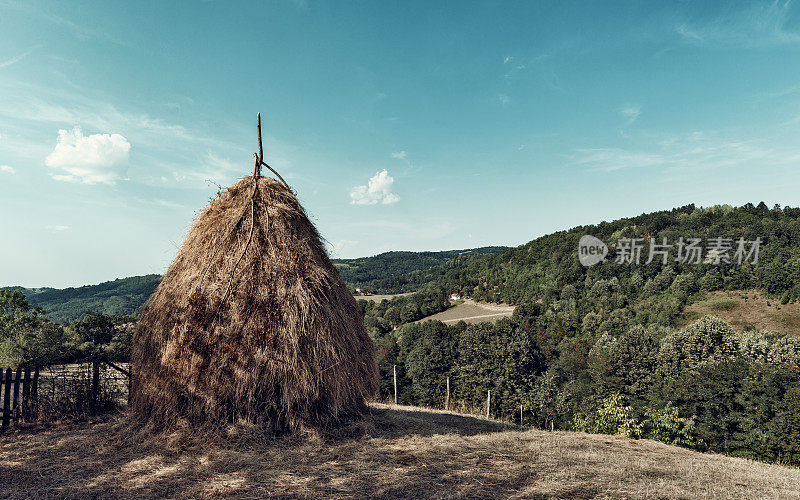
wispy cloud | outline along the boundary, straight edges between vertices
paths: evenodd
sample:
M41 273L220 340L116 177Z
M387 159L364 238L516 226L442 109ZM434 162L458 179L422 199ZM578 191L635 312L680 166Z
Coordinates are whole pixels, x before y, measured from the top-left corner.
M635 122L641 114L642 108L638 105L627 105L619 109L619 113L622 117L626 118L629 125Z
M15 174L16 170L12 167L8 165L0 165L0 172L2 172L10 174Z
M53 232L61 232L66 231L70 229L70 226L64 225L48 225L50 226L45 227Z
M23 60L29 55L41 46L37 45L25 52L12 58L2 62L0 62L0 70L5 68L13 65Z
M509 79L517 73L526 69L526 65L524 64L515 62L515 58L512 56L505 56L502 64L508 68L504 74L504 78Z
M590 148L578 149L568 157L573 164L594 170L609 172L635 168L656 168L688 172L705 169L752 168L755 172L764 165L769 165L774 167L800 164L800 153L790 150L775 149L755 140L740 140L722 137L713 133L696 132L686 135L663 138L637 149L615 148Z
M391 157L397 159L406 159L407 157L407 152L405 151L397 151L399 152L395 152L391 153Z
M675 26L675 31L684 42L697 45L710 44L726 45L753 48L800 43L800 33L792 30L788 27L788 22L792 13L793 6L791 1L774 1L749 4L747 8L723 14L709 21L701 22L684 22Z
M385 168L370 178L367 184L353 187L350 192L351 204L364 205L387 204L385 205L393 204L399 201L400 197L392 192L394 180L388 173Z
M502 106L505 107L513 101L511 99L508 95L504 94L498 94L497 98Z

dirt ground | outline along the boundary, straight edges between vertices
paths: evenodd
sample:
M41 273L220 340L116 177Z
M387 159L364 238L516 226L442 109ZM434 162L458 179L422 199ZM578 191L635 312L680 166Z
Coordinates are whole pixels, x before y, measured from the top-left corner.
M429 320L438 320L448 324L453 324L463 320L468 323L493 322L505 317L510 317L515 310L515 306L504 304L497 304L477 302L470 299L466 299L461 303L456 305L446 310L418 321L416 322L423 322Z
M520 429L496 422L446 412L374 403L367 418L332 435L311 434L269 441L253 429L233 428L226 439L198 436L186 431L152 436L132 429L124 414L93 423L65 424L10 433L0 437L0 498L259 498L263 496L357 498L376 497L409 498L428 497L583 498L800 498L800 470L727 457L703 454L654 442L613 436Z

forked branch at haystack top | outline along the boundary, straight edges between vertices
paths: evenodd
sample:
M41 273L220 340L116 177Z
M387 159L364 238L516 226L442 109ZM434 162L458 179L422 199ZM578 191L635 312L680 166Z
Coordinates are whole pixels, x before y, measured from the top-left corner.
M132 372L130 407L139 418L167 428L185 421L192 425L217 425L239 421L253 422L277 433L295 430L304 425L327 426L359 413L378 385L375 353L355 300L328 257L318 233L288 185L260 175L261 155L257 155L254 173L236 183L211 202L197 218L174 261L144 309L133 340L131 360Z

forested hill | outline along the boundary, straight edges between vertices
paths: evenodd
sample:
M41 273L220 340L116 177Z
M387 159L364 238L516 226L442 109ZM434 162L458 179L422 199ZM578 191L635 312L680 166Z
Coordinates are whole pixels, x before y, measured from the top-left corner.
M425 280L417 280L409 286L407 277L399 282L397 277L419 274L437 266L442 266L474 256L499 253L510 248L502 246L492 246L471 249L430 252L392 251L373 256L351 259L332 259L333 263L337 267L346 283L351 286L364 288L370 291L382 293L395 293L416 291L416 286Z
M160 282L161 276L154 274L149 275L124 278L93 285L62 289L48 288L31 288L9 287L22 290L31 307L41 307L53 321L65 323L81 318L88 313L103 313L111 315L127 315L134 314L147 300Z
M491 413L518 416L520 406L530 410L530 421L538 427L625 434L713 452L800 465L800 339L783 326L796 322L797 301L800 296L800 209L760 205L699 207L692 205L550 234L498 254L465 259L424 272L433 279L417 294L378 303L361 301L367 327L376 342L382 397L392 397L396 372L400 403L428 406L440 406L449 387L450 399L467 408L481 408L491 390ZM418 311L443 303L452 292L459 291L474 298L518 304L511 318L488 324L414 322ZM750 311L736 328L715 316L689 317L685 306L696 302L715 312L739 304ZM596 238L594 248L609 247L605 260L586 268L579 260L579 241L588 234ZM617 262L618 251L640 245L639 262ZM684 262L689 244L703 250L699 262ZM653 249L663 251L648 263L651 243L673 246ZM762 312L773 320L769 329L754 320ZM748 253L760 237L758 262ZM745 248L740 265L737 253L740 238Z
M677 312L678 302L685 302L686 296L701 290L721 290L757 289L786 302L800 299L800 208L768 208L763 202L756 206L731 207L727 205L699 208L693 205L587 226L582 226L544 236L518 247L480 259L472 259L443 273L438 280L452 290L459 290L478 299L519 304L568 297L594 299L606 294L601 288L605 286L617 302L612 310L643 300L641 313L672 315ZM709 250L715 243L715 238L724 238L731 249L720 252L720 263L676 262L680 238L686 243L691 238L699 238L703 261L716 260ZM608 245L609 254L603 262L590 267L582 266L578 258L578 244L582 235L592 235ZM636 238L641 247L640 263L617 264L617 242ZM758 262L752 266L753 255L738 264L736 253L740 237L745 241L745 251L752 249L750 242L760 238ZM647 264L651 243L664 244L664 237L669 246L666 265L660 254ZM669 289L674 293L659 295Z
M49 317L55 321L65 323L79 319L88 313L103 313L111 315L127 315L134 314L141 308L160 282L161 275L147 275L118 279L99 284L65 289L8 287L22 290L31 306L43 308ZM433 252L389 252L370 257L351 259L333 259L334 263L340 271L348 286L369 288L377 292L387 291L386 285L381 286L381 282L389 283L396 276L425 270L467 256L501 252L509 247L486 247L482 248Z

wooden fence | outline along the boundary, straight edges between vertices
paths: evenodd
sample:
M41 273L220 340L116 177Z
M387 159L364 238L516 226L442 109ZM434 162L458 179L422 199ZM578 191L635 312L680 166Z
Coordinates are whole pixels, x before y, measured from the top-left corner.
M86 361L82 363L62 364L41 367L15 368L0 367L0 433L5 432L13 422L16 426L22 422L34 422L63 416L80 417L103 411L110 405L125 405L129 391L130 373L126 364L117 364L104 359Z
M32 417L32 404L36 400L38 392L39 370L37 366L32 372L30 367L24 368L18 367L15 372L12 368L7 368L4 372L0 369L0 386L2 390L0 397L2 401L2 414L0 414L1 423L0 432L5 431L9 426L12 420L16 422L23 421Z

